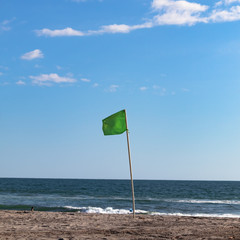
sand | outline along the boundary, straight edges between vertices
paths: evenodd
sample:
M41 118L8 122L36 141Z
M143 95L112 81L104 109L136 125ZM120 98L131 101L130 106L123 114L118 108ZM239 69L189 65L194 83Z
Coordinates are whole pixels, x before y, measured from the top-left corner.
M189 239L193 240L200 239L240 239L240 219L234 218L214 218L192 217L160 216L138 215L133 219L131 215L117 215L93 214L57 212L5 211L0 211L0 239L29 239L49 239L65 239L63 240L72 239L137 239Z

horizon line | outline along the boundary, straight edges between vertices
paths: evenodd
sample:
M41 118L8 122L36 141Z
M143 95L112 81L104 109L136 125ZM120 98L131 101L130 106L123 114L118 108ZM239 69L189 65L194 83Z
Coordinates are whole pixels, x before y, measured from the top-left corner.
M130 179L122 178L118 178L114 179L110 178L70 178L52 177L0 177L0 179L27 179L52 180L101 180L105 181L109 180L114 181L114 180L119 181L130 181ZM220 182L239 182L240 180L223 180L215 179L217 180L201 179L145 179L137 178L132 180L137 181L193 181L197 182L203 181L207 182L211 181Z

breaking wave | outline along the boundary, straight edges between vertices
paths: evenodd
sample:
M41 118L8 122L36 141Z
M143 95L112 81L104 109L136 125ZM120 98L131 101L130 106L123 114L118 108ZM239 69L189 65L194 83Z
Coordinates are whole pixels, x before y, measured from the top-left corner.
M197 213L189 214L181 213L175 212L177 213L167 213L157 212L153 212L142 210L135 210L136 214L158 215L161 216L178 216L197 217L211 217L230 218L240 218L240 215L236 214L213 214ZM86 207L81 207L65 206L64 208L71 210L74 210L80 212L86 213L103 214L131 214L133 210L129 209L130 210L124 209L115 209L111 207L104 208L96 207L90 207L92 206Z
M232 204L239 205L240 203L240 201L236 200L197 200L191 199L187 200L188 199L184 200L173 200L173 202L185 203L189 203L204 204Z

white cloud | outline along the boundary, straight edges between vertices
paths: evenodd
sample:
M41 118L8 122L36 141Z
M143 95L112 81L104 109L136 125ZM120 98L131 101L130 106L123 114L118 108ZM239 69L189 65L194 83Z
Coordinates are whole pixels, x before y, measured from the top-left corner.
M152 4L152 8L155 10L162 10L164 9L178 11L198 12L204 11L208 8L207 6L196 3L194 3L183 0L176 1L172 0L153 0Z
M148 28L150 28L154 25L150 22L145 22L147 23L136 25L132 25L132 26L124 24L116 24L104 26L101 27L102 30L97 31L100 33L129 33L131 31L139 29Z
M240 3L240 0L226 0L224 1L225 3L226 4L239 3Z
M156 94L159 94L161 96L165 96L167 92L166 88L162 87L158 85L153 85L153 88Z
M108 90L110 92L116 92L119 87L118 85L111 85Z
M68 27L69 28L54 30L48 29L46 28L41 30L37 30L34 32L36 32L38 36L47 36L51 37L72 36L84 36L85 34L83 32L76 30L73 29Z
M219 1L215 3L215 7L221 6L223 3L223 1Z
M11 28L7 25L6 25L2 23L4 22L0 23L0 30L5 31L9 31Z
M81 81L86 82L90 82L92 80L85 78L81 78Z
M0 71L0 76L3 75L2 71L1 73Z
M128 25L124 24L111 24L113 25L109 25L103 26L102 25L101 30L95 32L98 33L129 33L131 29L132 28Z
M122 24L113 24L101 26L98 30L89 30L85 32L78 30L73 29L69 27L63 29L53 30L45 28L41 30L36 30L37 35L40 36L58 37L63 36L88 36L95 35L104 34L128 33L134 30L141 29L151 28L155 26L162 25L192 25L198 22L206 22L206 18L200 17L200 13L205 12L208 8L208 6L203 5L182 0L181 1L165 0L153 0L152 4L152 8L157 14L151 19L141 24L132 25Z
M52 37L61 36L83 36L86 35L82 32L77 30L75 30L69 27L68 28L55 30L52 30L45 28L41 30L36 30L37 35L40 36L48 36Z
M157 11L160 13L155 16L154 17L154 21L156 25L192 25L198 22L206 22L205 18L201 17L200 14L208 9L208 6L190 2L182 0L183 1L163 0L153 0L152 5L153 10Z
M45 28L45 29L34 31L36 32L38 36L58 37L67 36L84 36L99 35L107 33L109 34L124 33L130 33L128 32L138 29L149 28L153 27L151 22L145 22L147 23L132 26L124 24L118 24L106 25L102 26L97 30L89 30L85 32L84 32L70 28L69 27L64 29L53 30Z
M156 25L193 25L202 22L202 23L221 22L236 21L240 20L240 5L230 7L230 10L227 6L223 9L219 8L216 11L215 7L218 7L222 5L229 5L235 3L240 3L240 0L222 0L215 3L212 10L210 6L198 4L183 0L153 0L152 5L153 10L160 12L152 18L156 27Z
M16 19L14 18L13 18L9 20L5 20L1 22L0 23L0 31L7 31L11 30L11 27L9 26L11 22L12 22Z
M143 86L139 88L142 92L143 91L147 90L147 87Z
M94 87L98 87L100 85L98 83L94 83L93 86Z
M26 83L21 80L20 80L15 83L18 85L26 85Z
M21 56L21 59L26 60L31 60L39 58L43 58L44 56L42 52L40 51L42 50L37 49L35 50L34 50L24 54L24 55Z
M214 22L222 22L235 21L240 20L240 6L232 6L229 11L227 10L214 10L212 13L212 14L209 19L210 19Z
M138 29L144 29L151 28L164 25L180 25L191 26L200 23L224 22L231 21L235 21L240 20L240 5L233 6L229 9L229 5L234 4L240 3L240 0L224 0L216 1L216 3L210 3L213 5L205 5L185 0L152 0L151 6L153 15L150 19L140 24L133 25L123 24L113 24L101 26L97 30L93 30L83 31L73 29L69 27L63 29L59 29L53 30L46 28L40 30L36 30L37 35L40 36L58 37L63 36L88 36L104 34L111 34L124 33L126 34ZM74 0L77 1L82 1L80 0Z
M227 5L229 5L235 3L240 3L240 0L222 0L218 2L214 5L216 6L220 6L224 4Z
M190 14L192 13L186 12L181 13L173 11L172 12L168 12L162 15L158 15L154 17L154 18L156 25L190 25L190 26L195 24L198 22L206 22L206 19L202 18L201 18L198 16Z
M76 79L68 77L62 77L55 73L50 73L52 74L43 74L36 76L30 76L30 79L32 79L32 83L38 85L45 85L49 86L53 84L51 83L73 83L77 81Z

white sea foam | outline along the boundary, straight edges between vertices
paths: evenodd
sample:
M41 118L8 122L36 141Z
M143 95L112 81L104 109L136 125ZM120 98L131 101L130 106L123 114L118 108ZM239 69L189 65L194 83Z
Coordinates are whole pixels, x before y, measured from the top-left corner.
M196 213L189 214L181 213L177 213L179 212L174 213L170 213L154 212L147 211L138 209L138 210L135 211L137 215L138 214L156 215L163 216L178 216L197 217L211 217L230 218L240 218L240 215L234 214L216 214ZM132 214L132 212L131 210L123 209L114 209L111 207L104 208L96 207L90 207L92 206L86 207L81 207L65 206L65 208L74 210L78 210L80 212L90 213L103 214Z
M132 212L132 210L122 209L114 209L111 207L104 208L96 207L90 207L92 206L86 207L81 207L65 206L65 208L75 210L79 210L81 212L89 213L112 214L131 214ZM149 212L142 210L136 210L135 212L139 214L146 214Z
M239 205L240 203L240 201L236 200L198 200L190 199L186 199L184 200L172 200L172 202L187 203L193 203L206 204L204 203L211 204L233 204L237 205L235 204Z
M218 200L200 199L170 199L156 198L152 198L148 197L150 198L138 198L138 201L147 201L156 202L161 201L168 202L185 203L202 204L229 204L240 205L240 200ZM112 198L110 199L127 200L131 200L131 198Z

